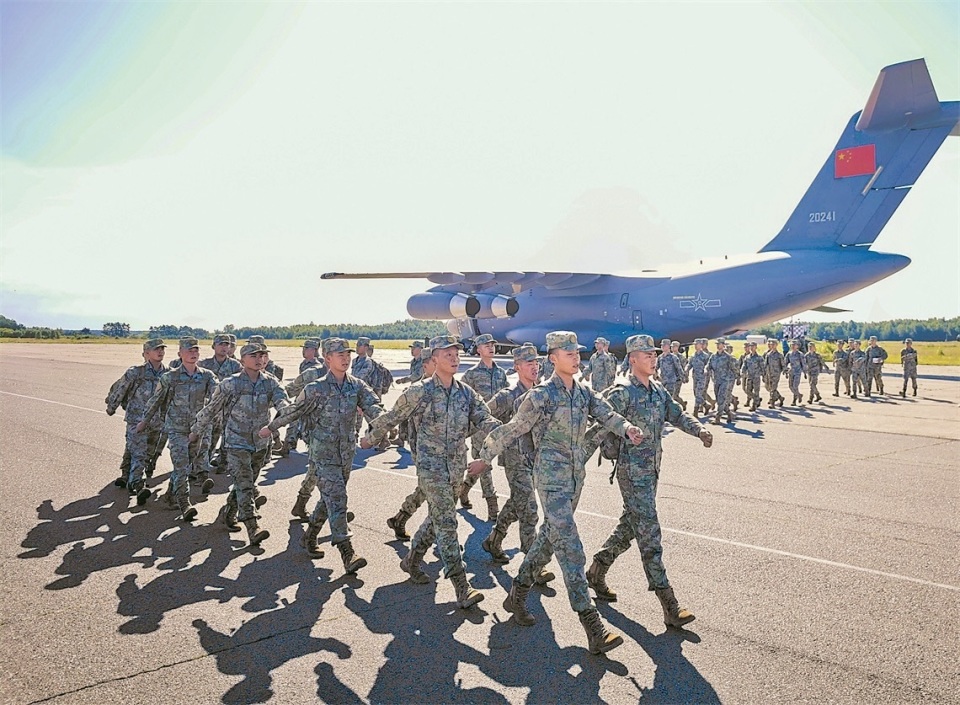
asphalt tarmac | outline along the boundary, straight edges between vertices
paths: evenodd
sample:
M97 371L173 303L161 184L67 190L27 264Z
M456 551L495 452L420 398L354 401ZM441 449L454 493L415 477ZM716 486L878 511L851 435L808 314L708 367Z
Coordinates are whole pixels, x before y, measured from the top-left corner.
M647 591L638 550L631 548L607 576L620 601L599 607L607 624L624 635L624 645L605 656L592 656L560 580L530 593L535 626L519 627L501 605L521 560L515 528L503 543L513 560L505 567L492 564L479 545L490 529L478 486L473 490L474 510L460 510L468 576L487 598L475 608L460 610L435 554L426 558L433 584L414 586L397 566L408 545L395 541L385 522L416 482L407 452L359 452L349 487L355 547L370 563L357 577L344 576L338 553L323 535L326 557L312 561L298 545L305 527L289 515L306 461L304 446L261 473L264 524L273 535L257 550L213 522L229 484L224 474L190 526L152 499L141 509L113 484L123 449L124 422L103 412L108 386L141 357L137 346L0 344L0 469L2 494L0 638L0 703L115 703L315 702L608 703L960 703L958 520L960 437L960 368L922 367L918 398L886 396L860 401L824 394L825 404L740 415L735 425L714 426L713 449L676 430L667 435L658 496L667 570L681 603L698 616L685 630L666 629L656 597ZM577 519L589 560L616 523L621 507L619 491L606 480L612 465L592 460ZM273 354L290 376L299 362L299 349L279 348ZM378 350L377 356L400 374L408 354ZM150 484L162 491L171 465L165 453ZM899 392L897 366L888 364L887 391ZM494 479L502 495L508 486L499 468ZM832 393L832 375L822 375L821 390ZM422 508L410 523L411 532L425 515Z

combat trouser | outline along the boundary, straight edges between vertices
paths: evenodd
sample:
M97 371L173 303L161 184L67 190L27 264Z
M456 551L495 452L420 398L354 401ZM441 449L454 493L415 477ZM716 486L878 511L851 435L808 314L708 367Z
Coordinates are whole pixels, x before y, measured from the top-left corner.
M315 464L317 468L316 472L321 498L318 502L310 518L310 524L315 527L319 527L329 520L331 532L331 544L336 545L352 537L347 520L347 492L346 488L350 475L352 463L341 466L324 464Z
M851 371L848 369L842 369L836 366L834 371L835 389L835 395L839 395L840 381L843 380L845 389L845 394L850 395L851 391Z
M557 486L534 481L544 514L543 521L535 538L520 567L516 581L523 586L532 586L536 578L555 553L562 572L570 604L574 611L580 613L592 607L585 571L585 554L574 517L583 486L583 477L575 477L573 490L566 488L550 489Z
M206 477L208 468L207 459L207 448L204 438L199 438L193 442L189 442L189 433L171 432L168 437L170 454L173 470L170 476L168 493L177 501L181 499L189 499L190 489L189 482L191 476Z
M743 382L744 390L747 396L748 403L752 403L754 407L759 406L761 402L760 388L761 380L759 376L755 377L745 376Z
M883 395L884 391L882 376L882 365L868 365L866 372L866 385L865 383L866 394L871 394L872 386L875 385L878 393Z
M312 459L308 459L307 470L301 484L298 495L307 499L309 499L318 484L318 468Z
M130 464L127 479L127 488L134 492L143 486L144 478L144 473L149 464L153 453L158 443L161 433L161 429L156 427L152 428L148 427L141 434L135 430L139 422L127 423L126 434L126 447L130 452Z
M702 408L708 403L707 400L709 397L707 390L708 385L706 377L698 378L695 375L693 385L695 400L695 406Z
M788 380L790 392L796 397L802 398L802 393L800 390L801 371L794 373L790 373Z
M818 388L818 379L819 373L809 372L808 377L810 392L810 399L820 399L820 394Z
M776 375L772 375L765 380L765 386L770 395L768 403L772 409L776 402L783 400L783 398L778 389L780 381L780 374Z
M718 417L726 413L731 403L735 382L734 378L727 381L719 381L715 382L715 392L717 404L717 408L716 412Z
M538 508L533 486L532 469L523 465L507 462L504 468L510 490L510 495L499 514L495 524L494 530L505 536L512 523L519 522L520 544L521 551L527 553L536 536L536 527L538 519Z
M618 465L617 478L623 498L624 508L618 524L599 552L593 556L599 562L608 567L629 548L631 541L636 540L640 551L649 591L670 588L662 558L662 534L656 508L657 474L648 468L627 470Z
M917 391L917 369L913 368L909 370L905 368L903 372L903 383L902 394L906 393L908 386L908 381L912 381L912 389L915 396Z
M403 500L400 511L412 516L426 500L426 497L418 482L418 486Z
M255 518L259 519L254 502L258 494L255 484L260 471L268 458L270 451L269 447L253 451L228 448L224 449L228 471L234 481L227 497L228 507L237 509L237 516L240 522Z
M418 472L418 483L426 498L428 509L428 515L415 534L411 542L410 553L414 555L423 555L435 541L444 564L445 578L465 571L457 530L456 500L461 486L459 471L447 473L435 471L428 474Z

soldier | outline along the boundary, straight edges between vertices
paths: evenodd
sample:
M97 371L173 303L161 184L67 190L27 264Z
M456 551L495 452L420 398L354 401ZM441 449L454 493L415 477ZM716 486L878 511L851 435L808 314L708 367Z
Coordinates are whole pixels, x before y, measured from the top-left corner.
M234 345L231 341L231 336L227 334L218 334L213 338L212 347L215 353L212 357L201 360L197 363L199 367L210 370L216 377L218 382L240 371L242 367L239 362L231 356L230 351ZM208 463L218 474L224 470L220 466L218 446L222 435L221 420L217 420L212 427L211 436L206 444L210 455Z
M210 402L200 410L192 426L190 439L193 443L206 432L218 416L224 419L223 445L228 470L234 482L219 516L230 531L239 531L238 518L247 528L250 544L257 545L269 537L269 532L259 527L255 491L256 478L270 451L269 443L258 436L258 431L269 422L269 410L271 406L279 410L290 403L276 377L263 371L267 363L269 351L264 345L247 343L241 350L242 371L223 380L216 389Z
M689 382L689 360L680 351L680 342L676 340L671 340L671 352L679 362L680 366L683 371L683 375L678 379L678 397L682 389L682 385ZM686 406L686 402L680 402L685 410Z
M907 337L904 342L905 347L901 351L900 356L903 369L903 387L900 396L905 399L907 389L908 381L912 381L913 392L912 396L917 397L917 378L918 352L913 346L913 340Z
M746 346L746 351L741 369L743 380L744 390L747 395L751 413L755 412L762 403L760 391L762 379L764 375L764 359L758 354L756 342L747 341Z
M384 413L378 398L367 384L349 374L351 349L346 339L326 338L322 344L323 358L328 371L326 375L304 387L292 404L282 409L276 418L259 431L259 437L265 439L282 426L304 418L305 430L309 432L309 462L317 469L311 470L319 479L321 497L310 519L308 528L300 542L311 556L320 557L325 555L316 542L323 524L329 519L331 530L331 542L340 552L345 572L352 575L368 564L366 559L355 554L348 523L346 490L356 449L357 437L356 412L358 408L369 421Z
M742 358L733 358L734 352L733 345L728 343L726 346L726 351L734 360L737 371L734 387L731 390L731 400L732 410L735 416L739 405L739 398L735 393L735 386L742 386L742 378L739 372L740 366L742 362Z
M780 377L784 370L785 363L783 355L778 348L778 341L772 337L767 340L768 350L763 354L764 366L764 380L766 388L770 395L769 402L769 408L774 409L778 403L781 408L785 399L778 391L778 386L780 381Z
M662 451L661 437L666 422L699 439L707 449L713 444L712 434L692 416L685 413L663 386L651 379L656 363L656 350L653 339L646 335L635 335L627 339L626 347L632 373L628 384L619 384L604 395L612 407L630 422L646 430L640 445L628 446L621 444L614 471L623 497L624 509L616 528L594 557L586 576L598 600L616 601L617 595L606 585L605 576L617 557L628 549L632 541L636 539L650 591L654 591L662 606L665 625L678 628L694 620L694 614L680 608L668 579L662 559L661 530L656 510L656 495ZM588 444L584 454L591 455L599 441L600 429L596 427L588 433Z
M600 337L594 342L596 351L590 358L583 375L583 381L590 381L591 387L594 391L601 392L611 386L616 378L618 361L615 356L609 353L609 342L606 338Z
M689 368L693 373L693 378L695 402L694 416L701 412L706 414L717 404L710 396L708 392L709 374L707 364L710 358L710 354L707 348L708 342L706 338L698 338L694 341L695 353L690 359Z
M435 540L444 564L445 575L455 587L458 606L465 609L483 600L483 594L473 588L467 579L457 531L456 501L466 460L466 438L473 429L488 432L499 425L477 392L467 384L453 378L459 369L462 345L456 336L444 335L431 338L430 345L436 368L433 377L412 385L402 392L392 409L372 422L370 431L360 444L364 448L371 448L402 420L412 419L417 430L416 451L416 466L419 484L426 497L429 514L413 538L409 552L401 562L401 569L408 573L412 581L420 585L430 580L422 571L421 560Z
M228 349L228 353L229 357L233 359L237 359L236 357L237 339L236 335L232 334L228 334L230 344Z
M534 450L528 436L524 436L504 450L500 458L510 487L510 495L498 517L492 531L482 543L482 548L490 554L495 563L506 563L510 560L502 550L502 542L513 522L519 522L520 550L527 554L535 538L538 515L537 503L533 488L532 466ZM531 343L525 343L512 351L518 378L514 386L499 391L488 403L492 416L505 423L512 418L527 392L536 385L536 377L539 369L537 349ZM543 570L537 581L541 584L555 578L553 574Z
M208 369L199 367L199 341L193 337L180 338L178 356L182 365L163 374L145 410L143 418L137 426L137 432L142 433L148 428L154 416L159 412L168 440L173 470L170 477L166 500L170 506L176 504L184 521L192 521L197 515L197 509L190 502L190 478L195 476L201 484L201 492L208 495L215 484L208 474L208 447L209 437L205 436L190 440L190 428L197 414L210 400L218 384L216 375Z
M352 360L350 372L352 376L362 380L369 385L374 369L371 352L372 348L370 338L363 336L358 338L356 346L356 357Z
M148 402L153 394L162 374L169 369L162 364L166 346L161 338L147 340L143 345L145 364L128 368L122 377L112 385L105 400L107 415L113 416L119 406L125 409L126 445L131 457L129 471L122 486L118 478L114 485L126 487L130 495L136 495L138 505L143 506L152 493L145 486L144 473L160 440L162 425L159 419L148 425L145 433L138 433L136 429L142 419Z
M423 364L421 357L423 350L423 344L419 341L415 341L410 346L411 359L409 364L410 366L410 371L409 375L402 377L397 380L398 384L413 383L419 381L424 377ZM409 430L407 421L399 424L398 431L397 446L402 449L409 437Z
M489 334L482 334L475 339L475 345L480 361L462 374L461 381L474 389L486 403L498 392L509 385L505 371L499 367L493 358L495 351L494 337ZM488 506L488 521L496 521L499 513L498 500L491 472L486 472L479 477L483 496ZM469 491L477 481L478 477L465 477L460 490L459 499L462 506L468 509L472 507L469 497ZM479 447L481 439L474 436L470 442L475 454Z
M552 377L554 370L554 365L547 354L547 349L545 345L541 347L540 352L545 354L540 359L540 372L538 376L538 383L544 380L548 380Z
M882 367L888 356L884 348L880 347L876 336L871 336L869 345L866 351L866 387L865 396L870 397L873 384L876 384L877 394L884 394L884 390L882 376Z
M865 373L866 354L861 349L861 345L859 340L850 339L849 342L851 349L848 354L848 359L850 360L853 392L851 397L856 400L858 392L862 392L866 390Z
M479 459L471 463L470 473L479 473L489 467L492 459L525 434L531 433L536 452L533 469L534 482L544 513L543 521L503 604L506 610L513 613L518 623L526 626L535 623L525 604L528 592L555 550L560 565L571 606L578 614L587 636L589 650L593 653L605 652L623 643L622 637L608 631L591 601L584 569L585 557L574 516L586 476L582 446L589 421L596 421L606 430L639 444L644 432L622 417L598 394L574 379L580 363L577 335L572 332L558 331L547 334L548 355L554 362L555 372L551 379L529 391L509 423L491 432L484 442Z
M806 377L806 368L804 362L804 355L799 351L799 340L790 340L790 350L785 357L785 365L784 376L788 376L789 386L793 396L791 406L803 405L803 395L799 388L801 376Z
M721 425L721 415L726 414L729 424L734 422L734 411L731 407L733 389L739 377L739 372L736 359L728 352L725 338L718 338L716 342L717 351L710 358L707 364L708 374L714 378L714 388L717 406L714 424Z
M661 342L662 353L657 360L656 369L659 380L675 400L686 409L686 402L680 398L679 393L684 371L683 366L678 355L671 352L671 341L664 338Z
M426 498L424 493L419 485L405 498L397 514L387 519L387 525L394 531L396 539L404 541L410 540L410 536L406 530L406 523L415 511L422 505ZM427 347L420 352L420 358L422 365L422 379L431 379L436 369L431 348ZM414 466L417 462L417 433L416 420L409 419L401 423L407 427L407 438L410 443L410 448Z
M833 395L838 398L841 378L844 381L845 393L849 397L851 393L850 384L850 379L851 375L849 353L844 347L844 340L836 340L836 346L837 346L833 356L835 389Z
M326 374L327 370L323 362L317 355L321 342L317 339L309 338L304 340L302 347L302 355L303 359L299 366L299 374L295 381L302 379L302 375L308 370L317 369L315 380ZM300 422L288 424L282 447L274 454L280 457L288 457L290 452L296 449L301 436L309 443L309 439L304 437ZM300 386L295 394L290 392L293 383L289 383L285 389L289 398L294 399L306 384Z
M829 370L822 357L816 350L816 344L810 341L807 345L808 351L804 357L804 364L809 382L810 390L808 404L812 404L815 401L821 403L822 399L818 389L818 379L820 372Z
M284 374L284 370L272 360L270 359L268 354L266 365L263 370L263 371L276 377L278 381L282 381ZM248 340L248 344L259 344L268 352L264 336L260 335L251 335Z

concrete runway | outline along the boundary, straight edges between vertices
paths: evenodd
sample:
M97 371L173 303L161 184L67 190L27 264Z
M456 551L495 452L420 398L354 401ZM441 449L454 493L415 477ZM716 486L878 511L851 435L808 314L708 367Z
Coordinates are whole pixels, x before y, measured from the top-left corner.
M717 440L709 451L689 436L673 431L666 439L659 498L667 570L681 602L698 616L687 630L666 630L656 598L646 591L638 550L626 552L607 577L620 600L599 609L626 643L605 657L591 656L558 575L551 588L531 592L535 627L518 627L500 604L521 560L515 528L503 544L514 558L505 568L487 561L479 544L490 529L477 486L474 511L461 510L461 533L471 582L486 593L486 600L468 611L457 609L449 581L413 586L397 566L407 545L393 541L385 522L416 483L406 452L359 453L350 491L355 546L371 563L356 577L345 577L335 548L311 561L298 545L304 527L289 516L305 463L303 449L267 468L259 483L269 500L262 511L272 537L256 550L212 523L229 485L226 475L214 475L217 485L194 525L184 525L152 500L142 509L113 485L123 448L123 420L103 413L106 390L127 366L140 362L139 346L0 344L0 467L2 487L0 646L3 651L0 703L361 702L960 703L958 492L960 369L921 366L920 397L854 401L825 395L826 404L741 415L735 426L711 427ZM593 460L577 520L590 558L614 526L621 506L618 490L606 481L611 465ZM300 350L280 347L273 358L295 372ZM377 351L393 370L405 367L406 352ZM163 489L171 465L164 453L151 486ZM896 366L888 365L887 390L899 391ZM440 560L428 554L428 573L436 579ZM823 375L821 388L832 393L832 375ZM497 489L506 493L507 483L498 470Z

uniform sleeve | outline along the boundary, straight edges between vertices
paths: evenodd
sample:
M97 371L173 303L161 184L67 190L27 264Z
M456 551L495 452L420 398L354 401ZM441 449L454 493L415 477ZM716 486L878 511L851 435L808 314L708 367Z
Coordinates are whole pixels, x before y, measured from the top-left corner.
M696 418L682 410L682 408L670 395L665 393L665 403L666 411L665 418L670 424L686 433L697 437L704 427Z
M170 379L167 374L162 374L159 379L159 384L156 385L153 393L148 402L142 418L143 422L149 422L156 413L161 405L167 406L164 402L167 394L170 388Z
M487 406L491 414L496 418L502 422L506 421L513 410L514 402L512 395L509 389L504 389L499 391L487 402Z
M470 426L476 433L487 434L494 429L500 426L501 422L492 415L486 403L477 393L473 393L470 405L469 418Z
M204 406L197 414L191 428L191 432L199 436L203 435L207 429L211 427L214 419L222 414L225 406L231 396L227 383L218 384L209 403Z
M543 411L539 396L532 393L526 394L516 413L509 422L490 431L479 454L479 458L488 464L492 464L493 459L514 441L530 431L542 417Z
M280 410L289 405L290 403L290 399L277 379L274 383L271 390L271 402L275 409Z
M385 411L378 398L370 386L361 380L360 388L358 396L358 407L361 411L366 419L370 421L382 415Z
M305 390L302 390L292 403L286 405L280 409L277 415L267 426L271 431L275 431L282 427L294 422L303 416L308 411L314 396L308 396Z
M606 431L601 424L595 423L588 430L581 446L583 450L583 457L588 459L593 456L600 444ZM619 384L607 390L604 396L614 410L618 413L622 415L626 410L629 398L629 390Z
M422 384L415 384L404 391L397 400L392 409L376 417L371 423L371 428L365 439L375 445L381 442L388 432L413 414L419 405L426 391Z
M127 392L137 379L137 367L131 367L112 385L105 400L108 414L112 415L120 405Z
M597 393L587 390L589 392L590 404L590 415L605 429L622 437L626 437L627 430L632 424L619 414L614 409L609 402ZM642 429L645 435L647 433L646 429Z

